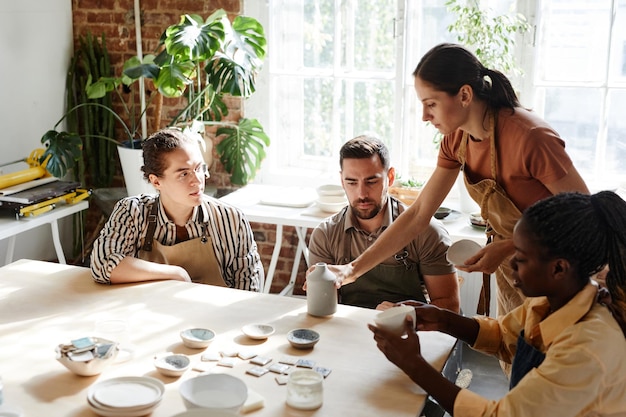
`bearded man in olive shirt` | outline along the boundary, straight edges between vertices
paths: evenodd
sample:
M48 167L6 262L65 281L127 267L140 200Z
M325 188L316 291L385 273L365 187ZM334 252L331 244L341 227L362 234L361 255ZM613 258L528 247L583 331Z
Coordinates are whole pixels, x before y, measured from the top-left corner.
M309 244L309 261L311 265L320 262L334 265L349 263L374 242L377 238L405 208L401 202L388 194L389 186L395 181L395 170L390 165L388 148L377 137L359 136L345 143L340 150L341 181L350 205L323 221L312 233ZM455 312L459 312L459 290L458 279L454 266L445 258L451 241L443 225L433 218L429 227L399 252L370 271L354 283L343 285L340 289L340 303L370 308L386 309L398 302L409 300L424 301Z

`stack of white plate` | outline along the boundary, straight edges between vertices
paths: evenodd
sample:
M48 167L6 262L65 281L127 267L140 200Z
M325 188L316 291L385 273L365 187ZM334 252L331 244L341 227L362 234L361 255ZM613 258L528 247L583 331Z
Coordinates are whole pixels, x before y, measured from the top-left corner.
M323 211L329 213L335 213L337 212L348 204L347 197L341 185L328 184L320 186L316 190L319 198L315 201L318 208Z
M89 407L97 414L104 417L137 417L144 416L152 412L161 402L165 387L163 383L157 379L149 377L120 377L102 381L89 388L87 399Z

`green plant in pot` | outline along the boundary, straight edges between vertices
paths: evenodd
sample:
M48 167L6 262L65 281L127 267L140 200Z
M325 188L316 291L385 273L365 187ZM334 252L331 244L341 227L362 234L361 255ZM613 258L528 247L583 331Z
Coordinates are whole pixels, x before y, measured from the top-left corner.
M135 82L141 78L150 79L162 97L174 98L184 96L187 104L167 125L189 128L192 132L204 134L204 126L217 126L216 136L222 138L216 148L219 157L227 172L231 173L231 183L238 185L244 185L253 179L266 155L265 148L271 143L257 119L242 118L237 121L227 121L228 108L224 101L226 96L244 99L250 96L255 90L256 77L262 66L266 42L261 24L253 18L238 15L231 24L223 10L219 10L205 20L197 15L182 15L179 23L168 27L161 37L160 43L163 47L159 55L147 55L141 63L136 57L125 65L123 80ZM100 79L92 88L100 88L102 94L118 86L119 80ZM154 119L160 120L159 105Z
M216 146L218 155L225 168L231 175L231 183L243 186L252 179L266 155L265 150L270 141L257 120L243 118L237 121L227 121L228 108L225 103L226 96L244 99L255 91L255 81L264 59L266 42L262 25L254 19L246 16L237 16L231 24L223 10L218 10L205 20L197 15L183 15L178 23L167 27L160 40L161 50L156 56L148 55L141 62L136 57L126 61L121 78L102 77L89 85L89 96L95 99L123 86L130 86L142 79L150 79L162 97L186 97L186 106L169 122L169 126L186 127L197 131L199 126L216 126L216 135L222 139ZM69 150L74 148L76 144L66 132L50 131L41 141L50 145L42 158L50 156L49 165L67 168L67 164L76 154ZM136 139L136 130L129 128L124 124L132 139ZM160 120L160 106L156 105L155 119Z
M514 54L515 34L523 34L529 31L531 26L524 15L520 13L513 13L497 15L490 8L481 6L480 0L447 0L445 4L448 10L457 17L447 28L449 32L456 34L457 41L472 50L481 63L487 67L498 70L508 75L521 75L522 72L517 63Z

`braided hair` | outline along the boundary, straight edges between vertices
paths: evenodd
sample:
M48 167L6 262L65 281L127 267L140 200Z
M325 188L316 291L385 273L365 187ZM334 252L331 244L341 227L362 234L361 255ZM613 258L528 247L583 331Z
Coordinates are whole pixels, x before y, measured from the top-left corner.
M144 164L141 168L145 180L149 180L149 175L153 174L161 178L168 167L167 164L166 155L186 145L195 144L194 140L177 128L165 128L154 133L144 141L142 143L143 156Z
M530 232L536 240L545 250L548 257L565 259L574 267L581 284L586 283L590 277L608 266L606 284L611 300L609 308L626 335L626 202L612 191L603 191L592 195L585 195L578 193L561 193L537 202L526 210L522 216Z
M456 96L463 85L469 85L478 99L485 101L490 109L496 111L504 108L508 108L514 111L515 107L520 107L519 101L511 83L505 75L499 71L485 67L470 51L458 44L444 43L434 47L423 56L413 73L414 77L418 77L423 81L433 86L436 90L443 91L452 96Z

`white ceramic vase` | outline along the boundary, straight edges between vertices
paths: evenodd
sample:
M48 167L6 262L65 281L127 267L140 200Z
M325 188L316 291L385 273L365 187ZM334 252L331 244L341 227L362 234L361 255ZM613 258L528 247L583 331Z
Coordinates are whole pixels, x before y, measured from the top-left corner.
M330 271L325 263L320 263L315 264L315 269L308 275L306 280L307 284L307 313L313 316L330 316L336 312L338 300L337 289L335 285L336 275Z
M148 181L143 178L143 172L140 170L143 165L142 149L133 149L122 146L117 147L122 169L128 195L130 196L142 194L157 194L156 190Z

